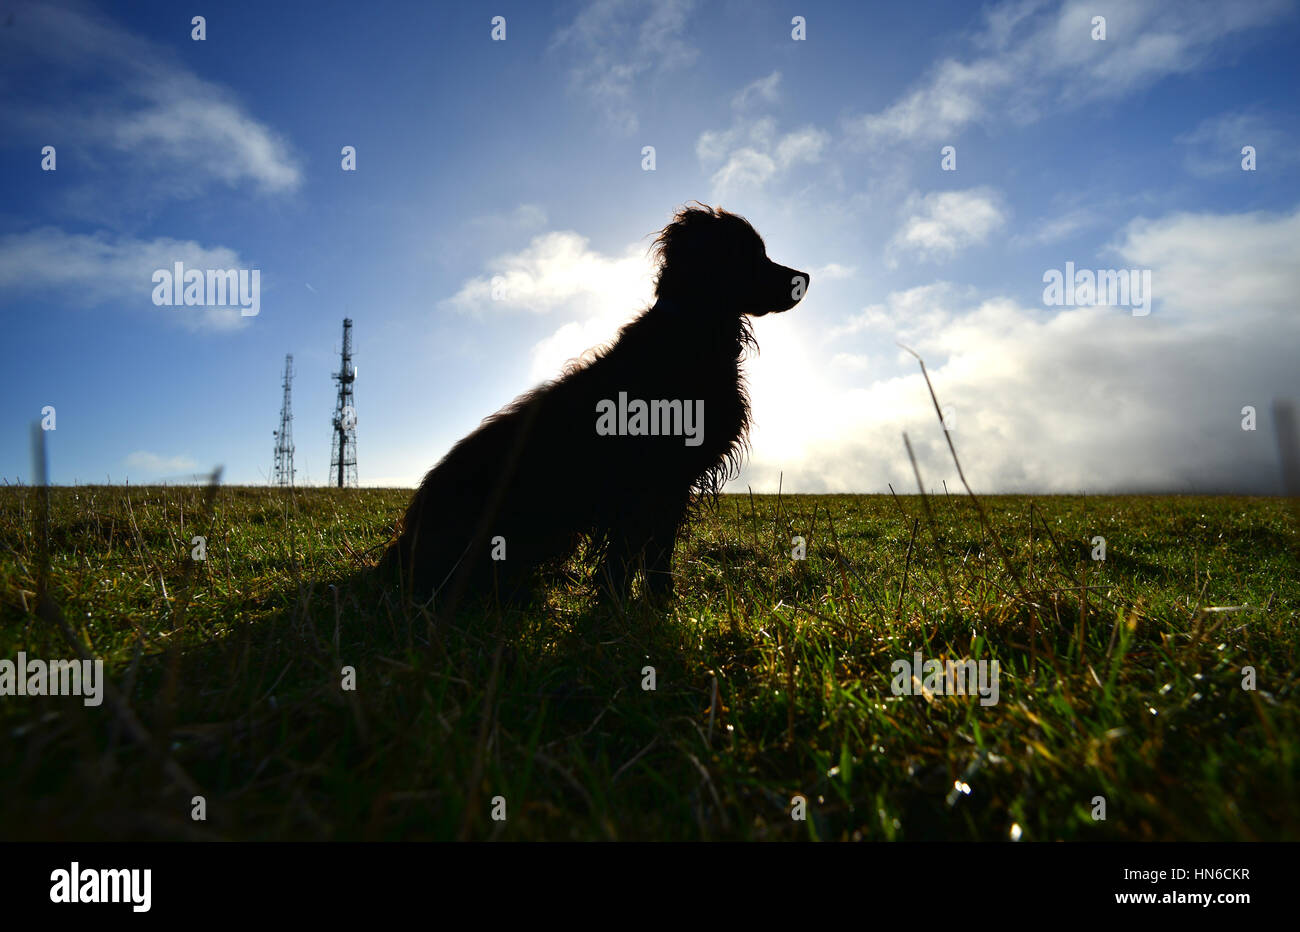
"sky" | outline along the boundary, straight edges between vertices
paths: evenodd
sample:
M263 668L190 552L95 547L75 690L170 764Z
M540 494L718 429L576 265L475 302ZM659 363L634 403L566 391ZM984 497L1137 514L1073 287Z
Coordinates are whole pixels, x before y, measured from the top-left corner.
M651 236L689 201L720 205L751 220L777 262L812 272L811 289L797 309L755 322L760 353L747 362L754 413L750 458L730 492L912 491L917 486L902 438L909 435L926 485L955 484L944 423L977 492L1280 492L1273 402L1300 398L1300 9L1281 0L854 4L746 2L391 3L37 4L0 0L0 296L11 382L0 400L0 479L30 482L30 424L45 419L52 482L181 482L221 464L227 484L263 484L270 478L285 353L294 354L293 421L298 484L327 481L342 318L353 320L359 482L370 486L410 486L481 419L614 333L652 300ZM258 271L258 313L231 306L156 304L155 272L183 268ZM1048 287L1082 270L1120 276L1144 298ZM923 356L946 415L938 420L917 363L899 343Z

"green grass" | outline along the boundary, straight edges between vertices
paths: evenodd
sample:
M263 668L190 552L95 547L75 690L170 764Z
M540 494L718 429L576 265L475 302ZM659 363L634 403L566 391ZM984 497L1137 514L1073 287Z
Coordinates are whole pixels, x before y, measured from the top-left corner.
M1297 619L1300 597L1295 520L1286 500L1224 497L990 497L981 499L1013 575L967 497L931 497L932 526L917 496L724 496L696 522L677 550L678 600L665 610L636 601L622 609L597 601L576 571L529 611L480 610L449 620L398 603L363 574L409 492L220 488L209 505L204 488L75 487L51 490L49 592L73 634L101 658L123 701L87 709L78 698L0 697L0 838L457 839L1009 839L1014 824L1024 840L1300 839ZM0 490L0 657L75 657L51 610L38 612L42 491ZM891 664L920 650L926 658L997 658L1001 668L999 703L981 707L977 697L891 695ZM207 799L207 821L192 821L189 782ZM189 559L193 535L207 536L207 561ZM792 795L807 797L807 821L790 819ZM1091 538L1106 537L1106 561L1090 560ZM807 538L807 560L790 558L793 535ZM343 666L356 668L356 691L340 689ZM495 796L506 798L506 822L489 818ZM1258 690L1242 689L1242 667L1257 670ZM642 690L643 666L654 666L658 689ZM1093 797L1106 797L1106 821L1092 819Z

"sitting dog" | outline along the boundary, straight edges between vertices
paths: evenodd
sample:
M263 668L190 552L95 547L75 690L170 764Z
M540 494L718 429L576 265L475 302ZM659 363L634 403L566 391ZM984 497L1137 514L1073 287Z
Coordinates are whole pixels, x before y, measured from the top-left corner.
M555 570L585 542L598 559L598 578L618 600L624 599L635 576L642 571L648 596L671 596L673 548L699 494L715 494L737 473L747 441L749 405L740 361L754 342L749 318L789 310L804 297L810 275L772 262L758 233L739 215L697 204L680 209L651 246L657 262L654 305L621 328L616 341L570 364L559 378L533 389L487 419L459 443L425 476L381 562L421 601L437 593L445 606L467 591L516 598L526 594L538 570Z

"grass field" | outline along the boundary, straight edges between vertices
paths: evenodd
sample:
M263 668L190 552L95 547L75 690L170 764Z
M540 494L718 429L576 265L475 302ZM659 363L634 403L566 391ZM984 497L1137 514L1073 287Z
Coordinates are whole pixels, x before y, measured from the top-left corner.
M669 609L599 602L577 569L529 611L474 610L451 620L399 604L362 572L406 501L409 491L81 487L50 490L49 601L38 604L43 490L0 490L0 657L75 658L69 635L102 659L117 694L93 709L72 697L0 697L0 836L9 839L737 839L1300 840L1300 678L1296 672L1300 589L1295 518L1286 500L1221 497L983 497L987 529L970 497L918 496L725 496L704 512L677 550L678 599ZM1001 667L998 703L982 706L978 696L893 695L891 665L920 651L926 659L996 659ZM791 818L794 795L806 797L806 820ZM206 559L192 560L193 536L206 537ZM793 536L806 538L806 560L791 558ZM206 820L192 819L194 795L205 797ZM1243 689L1243 667L1254 667L1257 689ZM1105 537L1105 561L1092 559L1095 536ZM342 689L343 667L355 668L355 689ZM652 666L656 689L642 689Z

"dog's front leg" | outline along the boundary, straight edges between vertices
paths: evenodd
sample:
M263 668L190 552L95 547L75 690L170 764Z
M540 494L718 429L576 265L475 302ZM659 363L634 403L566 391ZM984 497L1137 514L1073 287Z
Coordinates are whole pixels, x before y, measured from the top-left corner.
M652 511L653 518L650 533L643 549L646 587L649 595L655 599L670 599L674 592L673 556L678 535L684 520L687 502L679 500L662 503Z
M607 531L605 556L599 572L599 580L608 593L621 603L630 595L633 578L639 573L643 575L646 594L653 598L671 597L673 590L672 562L673 552L689 499L657 497L640 501L622 511L613 527Z
M630 583L635 566L633 556L633 548L625 529L621 527L607 531L604 556L597 571L597 583L605 593L620 605L624 603L630 593Z
M608 531L605 555L599 573L599 581L610 596L620 603L625 602L630 595L634 577L643 570L649 570L652 561L659 559L654 541L656 519L655 510L639 502L635 507L623 509L615 526Z

